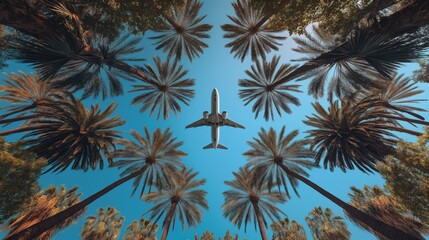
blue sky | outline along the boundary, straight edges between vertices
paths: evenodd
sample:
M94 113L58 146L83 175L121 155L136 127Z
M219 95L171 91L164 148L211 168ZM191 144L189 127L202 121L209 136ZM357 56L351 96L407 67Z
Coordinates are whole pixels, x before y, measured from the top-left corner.
M149 113L139 113L140 106L130 106L132 99L138 93L127 93L123 96L110 98L104 101L97 99L85 99L87 106L98 103L105 107L112 102L120 104L114 114L119 114L127 123L119 128L126 139L130 137L129 130L134 129L141 132L146 125L150 130L170 128L179 141L185 141L181 150L189 154L182 160L187 166L199 172L198 177L208 179L204 188L208 193L209 210L204 212L202 223L195 228L182 230L179 224L169 234L168 239L194 239L195 232L200 235L208 229L218 237L224 235L227 230L249 240L260 238L259 232L250 225L245 234L243 229L239 229L224 218L221 208L224 201L222 193L228 189L224 182L233 178L232 172L245 164L247 159L241 154L249 149L246 143L256 136L261 127L279 130L285 124L287 132L298 129L300 133L298 137L303 138L308 127L301 122L314 112L310 104L316 100L307 95L307 82L301 82L302 93L295 95L301 100L301 106L291 106L292 114L282 114L282 117L276 116L274 121L266 121L260 117L255 119L250 106L245 106L238 96L238 80L246 77L244 71L250 68L252 62L247 58L243 63L234 58L224 46L229 40L221 38L224 33L219 26L230 22L226 15L234 15L230 1L213 1L203 1L202 14L208 15L203 22L213 25L213 29L209 32L211 38L205 41L209 46L201 57L196 59L191 63L185 59L182 63L189 73L185 76L196 80L196 93L189 106L182 105L182 111L177 118L172 114L169 120L156 120L156 115L150 118ZM152 206L141 201L137 196L130 196L133 189L129 181L91 204L82 218L75 224L55 235L53 239L70 240L79 238L79 234L86 216L94 215L98 208L110 206L118 209L125 218L122 234L125 232L126 226L139 217ZM53 185L66 185L68 189L78 185L84 199L119 178L120 170L107 168L100 170L83 172L70 170L57 174L45 174L39 180L43 188ZM206 110L210 111L210 95L213 88L218 88L220 95L220 111L228 111L228 117L241 124L245 125L247 129L221 128L220 143L227 146L229 150L204 150L201 148L210 142L210 128L204 127L185 130L186 125L202 117L202 112ZM309 171L311 180L343 200L348 201L349 186L363 187L365 185L383 184L382 178L377 174L368 175L357 171L342 172L338 170L334 172L323 169ZM301 183L298 188L301 198L294 196L286 204L278 206L291 218L305 226L307 234L311 239L310 232L304 220L305 216L316 206L333 209L334 213L344 217L342 210L318 193ZM160 51L154 51L153 41L146 38L152 34L148 32L141 43L145 49L138 55L146 59L145 64L153 64L152 56L160 56L164 61L167 56ZM291 50L295 45L290 36L283 44L279 51L268 55L270 60L274 53L281 56L280 63L289 63L291 59L296 59L301 56ZM347 221L349 229L352 233L352 239L374 239L376 238ZM15 63L3 71L9 73L19 70L33 71L26 66ZM399 71L409 76L417 67L416 63L402 67ZM123 88L130 90L132 85L126 81ZM413 137L398 135L410 141L414 141ZM420 98L428 99L429 95L426 91ZM16 135L5 138L10 141L16 140ZM425 119L429 118L429 114L424 113ZM269 238L272 232L268 230Z

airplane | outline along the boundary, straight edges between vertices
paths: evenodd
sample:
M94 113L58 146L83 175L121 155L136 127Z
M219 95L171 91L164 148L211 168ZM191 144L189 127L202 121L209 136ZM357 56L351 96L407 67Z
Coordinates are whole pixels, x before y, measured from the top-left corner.
M224 126L228 126L238 128L245 128L245 127L227 118L227 112L223 110L222 114L219 114L219 95L218 91L215 87L212 92L211 99L211 114L207 111L203 111L203 118L199 119L185 127L188 128L203 126L211 126L212 142L203 148L204 149L218 148L221 149L229 149L219 143L219 127Z

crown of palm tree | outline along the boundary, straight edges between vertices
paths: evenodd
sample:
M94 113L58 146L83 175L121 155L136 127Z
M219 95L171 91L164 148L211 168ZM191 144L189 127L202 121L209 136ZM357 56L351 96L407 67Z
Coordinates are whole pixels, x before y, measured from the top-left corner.
M385 33L374 34L368 31L359 30L343 44L339 47L334 36L329 36L314 27L312 33L306 32L303 38L295 38L295 40L300 46L293 50L310 55L308 58L299 59L311 62L316 67L313 69L304 73L302 79L310 78L309 93L316 97L320 97L324 95L324 90L328 78L332 76L327 87L328 93L328 99L332 99L333 95L343 98L351 95L356 92L363 91L368 91L373 88L382 88L385 82L390 79L397 68L403 63L414 61L419 58L424 47L415 39L409 36L405 36L393 38Z
M168 59L165 63L162 63L159 57L153 57L156 69L149 65L145 65L145 67L140 69L143 72L153 80L152 83L146 83L143 85L133 85L134 89L129 92L141 92L143 93L133 99L132 104L144 104L140 110L142 112L148 110L150 107L150 115L151 117L158 107L158 111L157 119L158 120L162 112L164 120L169 118L169 112L172 111L177 118L177 112L182 111L179 102L181 102L188 105L190 100L194 95L194 90L189 88L195 85L194 79L181 79L187 74L187 70L182 71L182 65L178 65L177 58L171 65Z
M283 220L281 220L272 224L271 223L271 228L273 231L273 240L289 239L292 240L306 240L308 239L303 226L298 223L294 220L290 221L288 217Z
M274 121L274 108L281 117L281 110L291 113L288 103L296 105L300 105L299 99L291 95L289 92L302 92L297 88L301 85L287 85L288 81L281 84L275 87L271 86L291 72L296 68L284 63L277 70L277 67L280 57L274 56L270 62L263 60L262 65L256 58L255 63L256 64L251 66L251 71L247 70L244 72L252 79L239 79L239 86L243 88L239 91L239 95L246 105L253 101L255 102L252 108L252 112L256 112L255 117L256 119L263 108L264 110L264 117L267 122L271 116Z
M54 102L47 104L47 111L43 111L43 117L34 121L36 129L28 133L24 136L25 144L29 146L29 150L34 152L39 156L46 158L50 166L46 171L63 171L71 165L73 169L81 169L85 171L89 168L96 169L97 165L102 169L104 164L102 154L107 155L114 147L114 139L119 138L119 132L112 129L118 126L122 125L126 122L120 120L120 116L108 117L117 107L112 103L102 112L98 104L87 110L81 101L76 99L71 94L68 101ZM108 161L110 165L112 161L109 157Z
M285 215L286 214L274 205L280 203L285 203L285 198L280 191L272 191L272 187L266 183L260 184L256 184L256 173L247 167L241 168L238 171L233 173L235 178L231 181L225 181L224 183L233 189L224 192L225 201L222 207L224 213L224 217L228 218L232 223L240 228L243 223L246 232L247 224L253 220L256 229L257 216L256 215L253 204L257 204L261 212L261 213L265 227L267 227L267 223L265 215L269 217L271 221L277 220L281 218L279 212Z
M318 207L313 209L305 219L309 226L312 231L314 239L317 240L331 239L346 240L350 239L351 234L348 229L346 224L343 218L334 214L331 209L327 208L323 211L321 207Z
M92 215L87 217L80 234L82 240L103 240L107 239L112 240L117 240L121 231L122 225L125 218L122 216L118 216L121 214L114 208L108 207L106 212L103 208L99 208L97 212L98 217Z
M158 229L158 224L156 224L149 220L142 218L141 217L140 221L134 220L127 228L127 230L124 236L124 240L157 240L157 237L156 237Z
M150 218L155 220L156 223L164 214L167 215L172 204L177 203L172 220L173 230L174 228L177 215L184 231L185 223L190 227L194 227L199 223L201 223L202 213L201 208L208 209L208 204L206 198L207 192L198 188L206 183L205 179L199 180L195 179L198 173L192 173L192 169L187 170L184 166L181 171L174 175L172 181L160 188L155 192L151 192L143 196L144 201L155 203L155 205L146 212L151 212ZM165 219L162 226L166 226L166 221Z
M279 41L286 38L278 35L279 31L273 30L267 28L268 20L261 25L259 24L264 17L262 10L254 9L248 0L237 0L237 3L232 3L236 16L236 17L227 16L235 24L225 24L220 27L226 32L223 37L233 39L230 43L226 44L225 47L231 48L230 53L236 52L235 53L234 57L239 57L242 62L250 50L251 58L254 61L259 55L265 60L265 55L272 50L277 50L280 45Z
M146 170L141 172L135 179L133 183L134 189L132 193L133 195L141 182L143 182L140 196L142 196L147 185L149 185L149 193L151 190L151 186L154 185L161 189L172 180L169 179L176 173L178 168L183 167L183 163L181 161L181 157L188 155L178 149L184 142L177 142L176 138L172 138L172 133L167 129L163 132L158 127L153 133L152 138L146 126L144 129L145 135L143 136L134 130L131 130L131 134L137 142L135 142L125 139L119 139L114 142L124 147L116 150L110 156L114 158L122 158L122 160L116 162L112 165L122 168L126 168L121 174L121 176L127 176L144 168L148 168Z
M32 201L25 211L20 215L16 216L10 220L7 226L10 231L6 237L9 237L20 231L53 215L62 210L79 202L81 194L76 193L77 187L68 190L63 186L58 188L51 186L35 195ZM54 234L72 224L87 209L83 209L55 226L55 228L52 228L38 236L35 240L39 240L50 239Z
M207 33L212 27L210 24L199 24L206 16L198 17L199 12L202 6L201 2L197 0L186 0L184 6L181 8L172 8L172 16L169 22L170 27L167 29L155 30L155 32L159 32L161 34L150 38L151 39L157 40L156 45L157 45L156 49L163 49L164 52L168 52L168 58L171 58L174 54L176 59L181 60L183 52L184 52L191 62L194 57L198 57L200 53L203 53L203 48L207 48L209 46L199 39L210 37Z
M313 157L313 153L307 147L308 141L303 140L297 141L293 141L298 134L297 129L286 135L285 134L285 127L283 127L278 136L275 130L270 128L268 132L263 128L260 129L262 130L258 133L259 139L253 138L254 141L247 142L252 149L242 154L247 157L248 161L247 165L253 168L255 172L264 173L258 175L260 184L266 184L270 187L276 184L279 190L279 192L282 185L287 196L290 197L287 185L287 180L296 194L299 195L296 189L298 182L296 179L288 175L281 169L280 165L283 165L290 170L301 175L308 176L309 175L304 168L310 169L315 166L314 163L308 160Z

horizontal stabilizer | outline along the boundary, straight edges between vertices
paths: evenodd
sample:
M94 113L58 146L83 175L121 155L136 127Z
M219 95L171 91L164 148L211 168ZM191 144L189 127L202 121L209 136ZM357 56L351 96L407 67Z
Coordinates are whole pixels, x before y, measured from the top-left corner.
M209 149L214 148L213 144L211 143L206 146L202 148L204 149ZM228 148L220 144L219 145L218 143L217 148L222 149L226 149L224 150L228 149Z

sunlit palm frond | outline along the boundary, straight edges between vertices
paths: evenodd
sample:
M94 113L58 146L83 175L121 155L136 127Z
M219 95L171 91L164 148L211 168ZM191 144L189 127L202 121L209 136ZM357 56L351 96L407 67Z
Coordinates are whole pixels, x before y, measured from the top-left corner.
M329 38L336 38L333 36L326 36L316 29L315 35L308 33L302 38L296 38L297 43L300 45L296 50L302 53L306 53L311 56L302 60L310 60L305 64L310 64L316 66L302 76L303 79L311 79L309 87L309 93L316 97L320 97L324 95L325 86L327 85L328 98L332 99L333 95L343 98L360 91L368 91L373 88L381 89L387 80L391 79L396 70L401 64L417 60L421 56L423 48L416 39L404 36L393 38L385 33L374 34L367 31L358 31L340 46L336 47L336 41Z
M144 168L148 168L136 177L133 183L134 188L133 195L141 183L142 185L140 196L142 196L146 187L149 186L149 193L151 190L151 186L154 185L160 188L166 185L177 170L179 168L183 167L183 163L181 161L181 157L188 155L178 149L184 143L176 141L176 138L172 138L172 133L167 129L163 132L158 127L151 135L146 127L144 129L144 137L132 129L131 134L136 141L135 142L125 139L120 139L115 142L122 147L111 154L111 157L122 159L112 164L119 168L126 168L121 174L121 176L126 176L139 171Z
M288 84L289 81L275 86L272 85L285 77L296 68L284 63L277 69L278 64L280 57L274 56L270 62L263 60L262 64L257 60L255 60L255 65L251 65L251 71L246 70L246 73L251 79L239 79L239 86L243 88L239 91L239 95L246 105L253 101L255 101L251 111L256 112L255 119L263 109L264 111L264 118L267 122L271 116L274 121L274 108L281 117L281 111L285 111L287 113L291 113L291 110L288 105L290 103L297 106L300 105L299 99L291 94L291 92L302 92L297 88L301 85L296 85Z
M293 141L298 134L297 129L286 135L285 132L285 127L283 127L278 136L274 129L270 128L268 132L262 127L261 130L258 134L259 138L253 138L253 141L247 142L251 149L242 154L247 157L248 161L247 165L253 168L256 172L260 173L259 178L260 185L267 183L269 187L277 185L279 192L282 186L287 196L290 197L287 181L299 197L299 195L296 189L298 185L298 181L294 178L288 175L281 169L280 165L283 165L291 171L304 176L309 176L309 175L304 168L310 169L316 165L309 160L313 157L313 153L307 148L308 142L303 140Z
M320 207L315 207L309 214L305 219L312 232L313 238L316 240L332 239L345 240L349 240L351 235L343 218L334 214L331 209L327 208L324 210Z
M178 65L177 58L172 64L167 60L163 64L158 56L153 58L156 68L154 68L150 65L146 65L140 70L154 81L151 83L145 83L142 85L133 85L133 89L129 92L141 92L143 93L133 99L132 104L142 104L141 113L150 109L150 115L152 116L154 112L158 109L157 120L162 113L164 119L168 119L171 110L177 117L177 113L181 111L180 102L188 105L190 100L194 95L194 90L189 88L195 85L194 80L189 78L181 79L187 74L187 70L182 70L183 65Z
M35 120L36 129L31 131L24 136L24 143L34 152L38 155L47 159L50 166L47 171L65 171L70 165L72 169L81 169L85 171L89 169L96 169L98 164L101 169L104 166L103 155L107 155L115 146L113 141L119 137L119 132L113 128L123 125L124 121L120 120L120 116L109 117L117 107L112 103L102 112L98 104L87 109L80 100L71 97L69 102L63 101L52 102L47 105L48 110L43 112L43 118ZM111 159L107 159L110 165L112 163Z
M280 41L286 38L278 35L279 31L273 30L267 28L268 20L260 26L259 22L263 20L264 16L262 10L254 9L250 5L249 0L237 0L237 2L232 3L236 16L237 17L227 16L234 24L225 24L220 27L226 32L223 37L232 39L232 41L224 46L231 48L230 52L235 53L233 57L238 57L242 62L250 51L251 59L256 60L259 56L265 59L266 53L268 53L272 50L278 50L278 46L281 46Z
M316 153L315 158L316 164L323 160L324 169L328 167L332 172L335 167L339 167L344 172L355 167L364 172L372 172L375 168L376 163L384 160L385 156L393 152L396 141L395 136L391 131L397 130L391 123L380 117L385 114L385 109L374 107L370 107L366 104L354 103L350 100L331 102L326 111L318 102L312 104L317 113L307 117L304 123L315 128L307 131L311 143L311 147Z
M222 209L224 213L224 217L228 218L231 222L239 228L244 224L245 232L247 228L247 224L253 220L256 229L257 216L255 210L255 204L257 205L261 213L265 227L267 227L266 215L272 221L280 219L280 213L286 214L274 205L280 203L285 203L285 197L278 191L273 190L267 183L260 184L256 184L256 179L255 172L253 172L247 167L240 168L238 172L234 172L234 180L230 181L225 181L225 184L231 187L233 189L223 192L225 199Z
M92 215L87 217L80 234L82 240L104 240L108 239L111 240L115 240L119 239L119 237L123 223L125 219L124 217L120 215L119 211L112 207L108 207L106 211L103 208L99 208L97 212L98 217Z
M135 220L129 225L128 226L126 232L124 236L124 240L157 240L157 238L158 224L156 224L149 220L145 219L142 217L139 221Z
M185 227L185 223L189 227L194 227L202 221L202 213L201 208L208 210L208 203L206 199L207 192L198 188L202 186L206 183L206 179L196 179L197 173L193 173L191 169L184 168L177 174L171 177L174 179L161 188L158 188L158 191L152 192L144 195L143 198L145 202L153 202L155 205L147 211L151 213L149 218L158 220L165 215L165 218L163 222L163 227L166 227L167 216L172 205L176 203L172 220L172 228L174 229L176 219L178 219L182 226L183 231Z
M157 45L156 49L163 49L164 52L168 52L168 59L174 55L176 59L181 60L184 52L191 62L194 57L198 57L200 53L203 53L203 49L209 46L200 39L209 38L207 32L213 27L208 24L200 24L205 17L198 17L199 12L203 4L198 0L186 0L184 6L180 8L174 7L172 10L172 17L168 19L169 29L154 30L161 34L150 38L151 39L157 40L156 45Z
M290 221L289 218L285 218L285 219L271 224L271 228L273 232L273 240L291 239L292 240L306 240L308 239L303 226L298 223L294 220Z
M19 40L16 46L19 52L18 59L25 63L28 63L36 67L42 79L50 82L54 87L69 89L74 92L82 89L84 98L91 96L97 97L100 93L105 99L109 92L111 96L122 95L123 89L120 80L132 80L135 76L124 70L124 61L141 61L141 58L126 58L127 55L139 52L142 48L136 46L140 39L136 38L127 40L128 34L113 41L104 40L91 42L95 46L87 45L74 34L66 31L62 34L54 34L44 39L23 39Z

